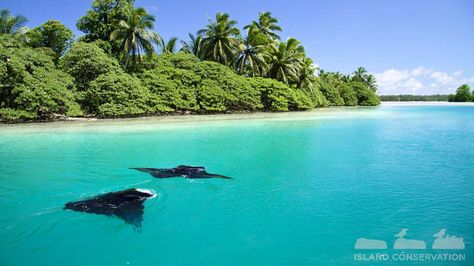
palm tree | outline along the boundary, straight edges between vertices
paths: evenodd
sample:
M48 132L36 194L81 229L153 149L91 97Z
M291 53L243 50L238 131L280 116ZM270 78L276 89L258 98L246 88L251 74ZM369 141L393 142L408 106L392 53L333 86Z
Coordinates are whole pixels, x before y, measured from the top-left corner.
M199 35L203 35L202 43L203 49L203 58L221 63L228 66L233 60L241 44L240 35L240 31L236 26L237 22L234 20L229 20L229 15L225 13L217 13L215 22L210 20L205 29L201 29L198 33Z
M165 43L164 39L161 38L161 41L159 42L159 46L163 54L170 54L175 53L177 49L176 46L178 40L176 37L172 37L169 41Z
M202 41L203 39L201 35L196 36L190 33L189 32L189 36L190 40L186 42L187 41L181 41L182 45L181 51L188 53L194 54L197 58L202 59L202 50L203 52L202 45Z
M266 70L267 66L265 55L265 46L260 44L262 38L265 38L265 36L255 31L249 30L248 34L244 40L243 48L238 55L235 61L235 67L237 71L242 74L247 71L254 77L263 75Z
M366 78L365 82L368 87L375 92L376 92L377 88L376 80L374 75L370 74L366 76Z
M298 78L297 87L301 89L307 89L312 92L313 90L313 86L316 82L316 78L314 74L315 72L315 68L313 65L313 61L309 58L304 58L302 64L301 63L301 68L298 74Z
M300 45L299 41L293 38L289 38L286 42L277 42L271 46L270 52L268 52L269 64L267 75L267 77L275 79L283 82L289 84L298 80L298 75L301 68L302 58L304 58L304 48Z
M366 77L368 73L366 69L362 67L358 67L356 71L354 71L352 75L354 80L356 81L365 82L366 78Z
M8 34L16 37L19 36L24 35L28 30L28 28L24 26L28 21L29 20L25 17L20 15L16 16L13 16L7 9L4 9L0 10L0 34Z
M249 25L245 26L244 29L252 30L256 30L261 33L268 37L271 40L278 40L280 39L279 35L274 32L277 31L282 31L281 27L277 25L278 21L279 20L273 17L272 18L271 12L263 12L265 13L260 12L259 15L258 21L254 21Z
M111 40L117 40L121 41L121 48L123 52L125 68L128 65L130 57L132 57L134 64L137 57L141 62L142 54L146 54L150 55L154 52L154 48L153 44L160 44L161 37L156 32L152 31L155 20L154 16L148 14L144 8L136 8L131 7L130 14L128 18L119 22L118 29L113 32L110 37Z

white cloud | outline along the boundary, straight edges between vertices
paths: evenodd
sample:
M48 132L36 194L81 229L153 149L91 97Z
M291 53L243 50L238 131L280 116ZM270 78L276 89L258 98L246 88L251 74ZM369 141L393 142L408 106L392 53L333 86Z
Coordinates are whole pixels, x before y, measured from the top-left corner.
M413 69L388 69L380 73L375 74L379 88L379 94L418 94L422 95L433 94L446 94L453 93L458 86L467 83L474 83L474 77L468 78L464 76L464 71L460 70L456 71L451 74L444 72L431 69L421 66Z
M420 66L416 68L411 71L411 75L416 76L427 74L431 73L432 71L431 69L427 69L421 66Z
M461 76L464 72L465 71L459 70L454 72L453 71L453 76Z
M443 72L433 72L431 75L432 79L433 78L442 84L447 84L453 81L454 78L447 73Z

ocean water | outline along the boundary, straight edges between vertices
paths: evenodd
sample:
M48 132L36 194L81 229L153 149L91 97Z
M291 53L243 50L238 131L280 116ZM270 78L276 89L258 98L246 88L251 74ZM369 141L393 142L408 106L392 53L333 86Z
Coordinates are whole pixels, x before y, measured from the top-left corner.
M433 104L429 105L385 104L379 107L333 108L296 113L189 117L14 125L0 125L0 265L327 265L474 265L474 105ZM141 232L118 218L63 210L64 203L133 187L154 190L159 196L146 202ZM209 172L230 176L235 179L157 179L129 167L173 167L182 164L205 166ZM450 236L462 237L466 248L454 250L432 250L434 234L445 228ZM394 250L393 245L401 229L408 229L404 240L417 240L425 242L426 250ZM359 237L387 242L387 250L357 250L353 246ZM406 259L407 254L450 255L449 259L423 262ZM374 260L373 254L385 256Z

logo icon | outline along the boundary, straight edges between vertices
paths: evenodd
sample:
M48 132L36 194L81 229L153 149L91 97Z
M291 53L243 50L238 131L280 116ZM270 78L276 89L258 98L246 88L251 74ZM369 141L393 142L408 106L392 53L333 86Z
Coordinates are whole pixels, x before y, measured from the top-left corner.
M465 249L464 239L461 237L452 236L447 233L447 229L441 229L438 233L434 234L435 239L432 245L432 249ZM395 235L396 239L393 245L393 250L399 250L406 249L417 250L427 249L425 241L413 239L405 238L407 234L408 229L400 229L400 232ZM363 238L358 238L355 243L354 248L358 250L379 250L388 249L387 241L373 239Z
M447 233L446 235L447 229L441 229L438 233L434 234L435 239L432 246L433 249L465 249L465 246L464 241L462 237L451 236Z
M376 240L364 238L360 238L356 241L354 249L387 249L387 243L384 241L380 240Z

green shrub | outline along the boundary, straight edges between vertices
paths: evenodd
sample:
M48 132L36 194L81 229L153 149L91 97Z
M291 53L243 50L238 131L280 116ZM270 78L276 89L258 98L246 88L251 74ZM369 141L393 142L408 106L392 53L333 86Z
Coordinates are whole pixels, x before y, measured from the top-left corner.
M351 87L355 92L357 96L358 101L358 105L367 106L373 106L381 104L379 98L374 91L370 89L367 85L361 82L352 82L349 84Z
M75 78L76 85L79 90L87 90L90 82L94 80L102 74L110 74L123 72L117 60L112 58L96 45L92 43L77 42L65 55L60 61L59 64L60 69L61 69Z
M226 103L227 94L220 86L218 82L206 79L199 86L197 91L197 95L198 100L201 110L209 112L223 112L227 110Z
M9 122L17 122L21 121L30 120L36 118L36 113L33 113L22 110L7 108L4 108L0 109L0 121Z
M112 73L102 75L90 83L90 88L85 94L85 99L90 113L94 113L102 117L119 117L131 115L139 115L156 112L165 112L170 110L161 104L157 98L150 94L149 90L142 85L139 79L124 73Z
M326 82L319 82L318 85L319 85L319 89L321 92L329 102L330 105L339 106L340 106L344 105L344 101L343 99L336 88L331 84Z
M148 88L150 92L160 99L165 106L172 110L181 111L194 111L199 109L196 97L195 87L199 79L193 72L185 70L178 69L171 67L165 67L167 68L149 70L138 76L142 81L144 86Z
M19 109L34 113L53 114L65 114L71 116L77 116L82 115L79 104L74 99L74 87L73 78L65 73L55 69L46 69L40 68L35 70L33 74L25 76L22 84L15 87L12 92L16 97L14 101L14 106Z
M72 77L66 73L56 69L52 57L40 50L19 46L13 47L9 45L1 45L0 52L0 108L15 109L20 113L25 113L46 116L54 114L66 115L81 115L82 113L79 106L74 98L75 88ZM30 114L22 118L32 118Z
M457 89L455 94L450 94L448 97L448 101L453 102L468 102L472 100L474 100L474 98L471 99L470 87L466 84L464 84L457 88Z
M252 78L253 87L261 92L261 100L264 110L271 111L279 111L298 110L302 110L312 108L313 104L308 94L303 91L299 90L293 89L282 83L278 81L271 79L263 78L257 77L259 78Z
M345 105L348 106L354 106L358 104L358 99L356 93L352 87L348 84L345 83L345 84L340 85L338 88L339 93L344 102Z

